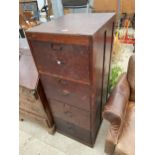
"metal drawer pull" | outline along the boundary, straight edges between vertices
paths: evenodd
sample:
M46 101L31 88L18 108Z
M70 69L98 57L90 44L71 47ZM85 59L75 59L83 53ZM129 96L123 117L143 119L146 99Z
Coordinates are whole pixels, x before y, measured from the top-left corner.
M69 105L65 104L64 107L64 112L67 116L72 117L72 112Z
M68 84L67 81L60 79L58 79L58 82L63 85L67 85Z
M60 45L52 44L51 42L51 46L52 50L59 51L63 50L62 49L62 46Z
M68 95L71 93L67 90L63 90L63 95L67 96Z

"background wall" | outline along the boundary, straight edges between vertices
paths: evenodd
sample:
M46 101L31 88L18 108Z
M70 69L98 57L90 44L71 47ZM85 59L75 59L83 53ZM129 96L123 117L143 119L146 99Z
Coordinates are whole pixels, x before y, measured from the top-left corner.
M116 11L117 14L117 6L118 0L94 0L94 7L96 12L105 12ZM135 0L120 0L120 5L121 3L120 9L121 13L128 13L130 14L135 12Z

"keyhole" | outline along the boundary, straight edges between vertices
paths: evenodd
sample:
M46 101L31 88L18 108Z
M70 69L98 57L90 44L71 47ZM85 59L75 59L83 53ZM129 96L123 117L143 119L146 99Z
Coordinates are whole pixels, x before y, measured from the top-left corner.
M58 60L57 63L58 64L60 65L61 63L62 62Z

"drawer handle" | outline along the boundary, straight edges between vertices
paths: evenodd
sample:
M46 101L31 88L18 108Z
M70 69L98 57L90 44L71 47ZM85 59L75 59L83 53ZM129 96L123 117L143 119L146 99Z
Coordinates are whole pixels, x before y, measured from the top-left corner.
M63 95L66 96L70 94L71 93L67 90L63 90Z
M67 81L60 79L58 81L60 84L67 85Z
M51 44L51 49L57 51L62 51L62 46L60 45Z
M67 128L71 131L69 132L73 132L71 133L75 134L75 131L72 125L68 124Z
M70 106L66 104L64 106L64 113L70 117L72 117L72 113L70 109Z

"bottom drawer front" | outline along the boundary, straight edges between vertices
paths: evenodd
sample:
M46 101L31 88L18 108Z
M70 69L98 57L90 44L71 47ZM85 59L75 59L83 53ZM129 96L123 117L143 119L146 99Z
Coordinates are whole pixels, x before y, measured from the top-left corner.
M95 111L93 111L92 119L93 123L91 124L93 124L92 129L92 137L94 144L96 139L96 138L101 122L101 109L99 105Z
M49 100L49 102L52 112L52 114L58 118L62 119L66 121L74 124L82 128L84 128L88 130L90 130L90 112L88 112L86 111L75 107L64 103L53 100Z
M92 146L91 137L90 131L79 127L75 125L73 125L73 124L63 120L56 117L54 117L55 124L56 126L56 130L68 136L81 142L88 145Z

